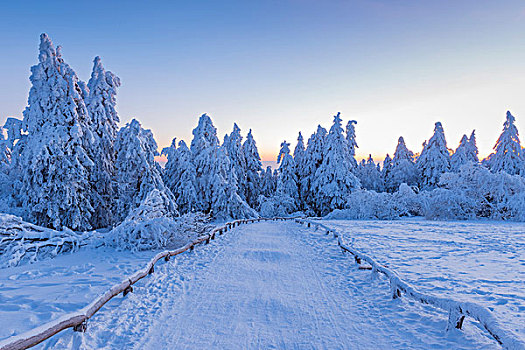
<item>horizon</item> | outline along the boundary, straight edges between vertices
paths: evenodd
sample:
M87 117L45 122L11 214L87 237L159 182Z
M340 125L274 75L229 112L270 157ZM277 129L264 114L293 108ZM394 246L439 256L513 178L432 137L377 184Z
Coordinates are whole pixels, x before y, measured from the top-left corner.
M356 158L365 160L371 153L375 161L381 161L388 152L392 157L399 136L403 136L409 148L419 154L423 142L432 136L435 121L442 121L449 149L456 149L461 137L475 129L481 159L489 155L502 129L507 109L515 116L519 131L525 119L525 103L520 92L525 88L523 36L525 4L515 1L492 3L488 1L445 1L438 4L409 1L392 3L384 1L332 1L321 4L313 1L250 4L231 0L222 4L210 3L197 4L158 2L153 7L134 2L123 8L119 2L108 4L106 11L97 11L84 4L34 3L29 12L26 3L2 5L0 28L10 34L3 44L11 50L0 58L0 123L4 123L7 117L21 118L28 97L30 67L37 63L39 34L46 31L56 46L62 46L63 57L83 81L89 80L93 58L99 54L106 69L118 75L123 82L116 99L122 126L134 117L154 133L160 151L176 137L190 143L192 130L201 114L208 113L217 128L220 141L237 122L244 137L251 127L263 161L275 162L281 141L290 141L292 153L300 130L306 142L319 123L329 130L334 115L340 111L344 122L355 118L358 146ZM59 16L61 20L50 24L47 15ZM112 30L117 22L121 30Z

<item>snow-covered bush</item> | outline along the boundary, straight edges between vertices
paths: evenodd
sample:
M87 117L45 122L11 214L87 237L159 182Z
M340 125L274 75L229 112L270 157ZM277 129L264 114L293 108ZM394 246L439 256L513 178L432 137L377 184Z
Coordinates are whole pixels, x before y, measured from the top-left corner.
M186 243L193 234L190 231L186 232L180 229L186 224L188 217L199 217L194 214L190 214L177 219L177 211L173 204L172 200L163 192L155 188L147 195L138 208L133 209L123 222L112 230L106 237L106 244L124 250L133 250L131 251L165 248L178 246Z
M329 214L324 218L331 219L374 219L387 220L396 219L399 217L399 213L397 212L392 199L392 195L387 193L378 193L374 191L361 190L357 190L349 195L344 209L336 209Z
M491 173L488 169L478 164L468 163L461 167L459 173L446 173L442 175L440 183L441 188L428 192L420 193L426 200L425 217L433 219L465 219L480 217L502 220L525 220L525 179L517 175L510 175L505 172Z
M397 191L392 194L392 199L395 209L399 216L423 216L423 209L425 206L425 201L423 197L416 194L412 187L408 186L406 183L402 183Z

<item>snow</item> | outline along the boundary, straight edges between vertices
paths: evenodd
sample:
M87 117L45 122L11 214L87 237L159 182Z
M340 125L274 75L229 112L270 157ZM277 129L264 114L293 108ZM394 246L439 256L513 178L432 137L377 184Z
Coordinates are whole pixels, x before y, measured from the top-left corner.
M342 233L347 240L351 240L354 247L397 272L405 280L415 286L421 291L465 301L475 302L490 309L500 323L505 325L525 340L525 269L525 223L485 222L434 222L411 219L407 220L381 222L373 221L358 221L324 220L324 224Z
M396 348L429 349L453 348L458 349L499 348L487 333L471 324L466 324L463 331L445 332L448 314L431 307L412 302L404 298L393 300L383 278L371 278L369 273L358 270L353 260L341 252L332 237L290 222L266 222L241 226L216 239L212 244L200 246L192 252L180 255L168 262L158 265L154 274L136 285L134 292L124 298L116 297L89 321L86 333L77 333L67 330L45 342L41 348L63 349L124 348L132 349L171 348L222 348L237 349L250 347L265 348ZM0 276L2 294L24 300L28 313L8 311L9 303L0 304L0 312L9 313L10 326L0 328L3 338L23 326L24 322L34 325L52 316L58 316L63 308L76 309L84 305L80 300L92 298L94 289L105 289L114 273L134 270L134 258L143 265L147 253L133 255L129 253L90 251L57 258L53 264L39 266L45 275L35 282L26 280L22 288L17 288L14 279L34 273L35 264L4 270ZM38 318L31 320L33 305L40 305ZM76 286L75 293L62 293ZM72 270L63 269L71 263Z

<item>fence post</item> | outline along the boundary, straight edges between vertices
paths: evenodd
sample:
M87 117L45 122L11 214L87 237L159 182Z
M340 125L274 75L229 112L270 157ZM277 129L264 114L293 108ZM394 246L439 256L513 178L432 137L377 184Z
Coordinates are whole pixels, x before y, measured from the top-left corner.
M454 328L458 329L462 329L462 327L465 316L462 311L461 307L457 306L459 307L452 307L449 311L449 316L447 324L447 329L445 330L449 331L453 329Z

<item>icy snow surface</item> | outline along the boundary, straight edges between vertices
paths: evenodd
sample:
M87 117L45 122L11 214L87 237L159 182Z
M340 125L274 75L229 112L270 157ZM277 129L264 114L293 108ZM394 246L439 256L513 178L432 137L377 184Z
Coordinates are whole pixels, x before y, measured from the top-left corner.
M420 291L442 296L451 296L457 300L475 302L490 309L501 323L525 340L525 224L504 222L482 221L439 222L411 219L396 221L367 221L323 220L323 224L335 229L345 237L355 248L396 271L402 279L417 287Z
M371 278L370 272L358 270L352 259L342 253L332 238L294 223L266 222L242 226L218 237L210 244L197 247L193 252L182 254L165 264L160 264L153 275L135 286L135 292L124 298L118 297L89 320L87 333L67 331L45 342L45 348L120 349L176 349L180 348L201 349L216 348L239 349L253 348L264 349L272 348L389 349L393 348L428 349L454 348L461 349L498 348L497 343L467 320L463 331L445 332L447 315L439 310L403 299L391 300L387 280Z

